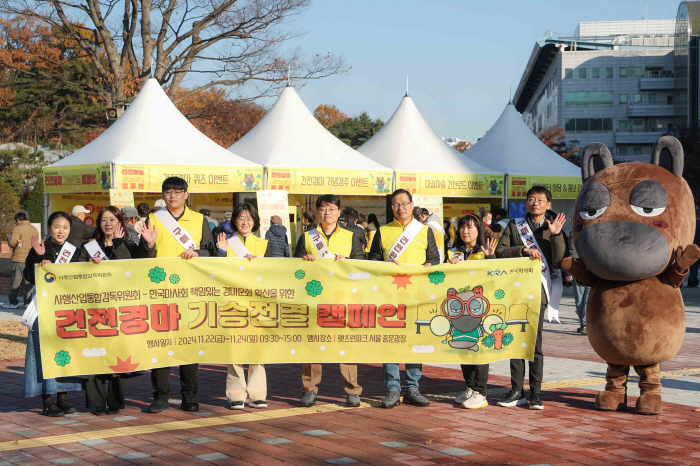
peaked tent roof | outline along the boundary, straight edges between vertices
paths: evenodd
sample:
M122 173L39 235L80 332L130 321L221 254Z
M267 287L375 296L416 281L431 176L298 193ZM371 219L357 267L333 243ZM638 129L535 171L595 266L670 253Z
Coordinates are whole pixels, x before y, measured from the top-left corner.
M287 85L274 105L254 128L228 149L237 154L268 167L319 168L365 170L390 170L349 147L324 128L311 113L297 94L293 87Z
M524 122L512 103L508 103L501 115L485 136L464 153L465 156L494 170L511 175L532 176L547 176L580 177L580 168L564 159L542 143Z
M494 174L496 171L468 158L464 157L440 138L430 127L419 112L411 98L407 93L391 118L376 134L358 149L359 152L380 163L398 171L445 172L480 174Z
M95 164L115 162L122 164L234 166L243 167L260 167L260 165L240 157L223 148L203 134L191 124L173 104L155 79L148 79L134 101L127 109L103 134L86 146L56 163L52 167Z

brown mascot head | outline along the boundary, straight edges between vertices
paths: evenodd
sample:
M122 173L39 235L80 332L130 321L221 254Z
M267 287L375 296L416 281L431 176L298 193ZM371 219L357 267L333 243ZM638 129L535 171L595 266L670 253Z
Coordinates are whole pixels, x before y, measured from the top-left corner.
M594 274L601 278L614 281L635 281L657 276L670 265L672 254L678 247L692 244L695 227L695 213L693 197L687 182L682 178L683 166L683 149L678 140L670 136L662 136L652 150L651 163L634 162L614 165L609 151L605 145L598 143L590 144L585 148L582 160L582 177L584 183L576 201L573 222L575 246L586 267Z

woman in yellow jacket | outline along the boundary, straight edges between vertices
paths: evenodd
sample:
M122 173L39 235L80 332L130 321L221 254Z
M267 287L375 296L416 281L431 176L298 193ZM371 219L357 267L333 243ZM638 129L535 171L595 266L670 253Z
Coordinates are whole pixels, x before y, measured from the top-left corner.
M260 227L260 218L255 208L250 203L240 203L233 211L231 224L234 234L227 241L225 233L220 233L217 238L217 255L221 257L239 257L236 250L240 253L241 257L252 260L258 257L272 257L272 250L267 240L254 235ZM267 408L266 399L267 392L265 367L261 364L249 364L247 384L242 364L229 364L227 371L226 393L231 409L240 410L245 408L246 395L250 400L249 406L255 408Z
M469 260L495 259L495 249L498 241L492 238L484 239L484 230L482 222L476 215L468 214L460 219L457 226L458 232L455 242L455 247L448 251L449 255L447 262L453 264ZM488 406L486 399L486 390L489 368L488 364L482 365L460 365L466 385L466 390L455 398L455 402L467 409L476 409ZM453 335L453 337L458 337L466 339L475 338L467 334Z

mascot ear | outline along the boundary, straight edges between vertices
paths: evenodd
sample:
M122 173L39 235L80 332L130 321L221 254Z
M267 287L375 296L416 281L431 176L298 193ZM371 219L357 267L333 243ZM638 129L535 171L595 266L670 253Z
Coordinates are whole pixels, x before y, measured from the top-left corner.
M603 169L613 166L613 160L608 148L603 143L591 143L586 146L584 150L581 163L582 181L585 183L587 179Z
M681 144L679 140L672 136L662 136L656 142L652 150L651 159L650 163L666 168L679 178L682 177L684 166L684 152Z

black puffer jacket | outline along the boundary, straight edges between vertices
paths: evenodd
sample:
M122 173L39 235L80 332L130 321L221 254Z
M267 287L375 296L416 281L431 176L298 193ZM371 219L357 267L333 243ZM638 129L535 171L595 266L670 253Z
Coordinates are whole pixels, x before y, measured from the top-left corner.
M272 224L265 237L272 249L272 257L290 257L290 249L287 237L287 228L280 224Z

